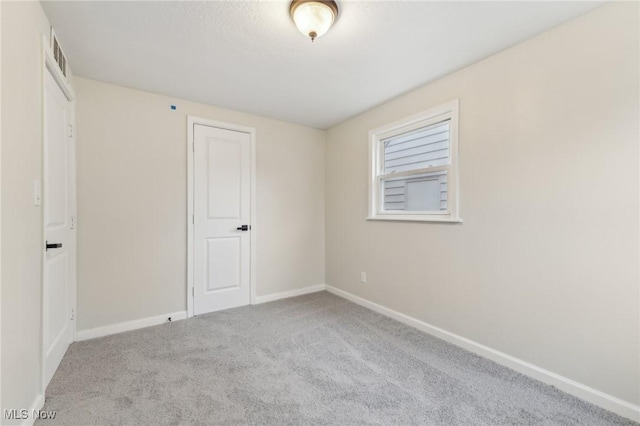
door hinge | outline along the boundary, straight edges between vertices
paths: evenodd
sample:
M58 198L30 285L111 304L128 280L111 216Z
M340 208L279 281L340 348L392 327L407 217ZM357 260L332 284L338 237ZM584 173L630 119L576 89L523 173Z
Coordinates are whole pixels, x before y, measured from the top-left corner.
M196 216L192 215L192 224L195 224L195 217Z
M192 287L192 297L195 297L195 289L196 288Z
M192 152L195 152L195 144L196 143L192 142Z
M71 216L70 221L70 229L75 229L76 225L76 218L75 216Z
M68 125L68 137L70 137L70 138L74 136L74 130L73 125L69 124Z
M73 320L75 320L75 312L73 308L71 310L71 315L70 319Z

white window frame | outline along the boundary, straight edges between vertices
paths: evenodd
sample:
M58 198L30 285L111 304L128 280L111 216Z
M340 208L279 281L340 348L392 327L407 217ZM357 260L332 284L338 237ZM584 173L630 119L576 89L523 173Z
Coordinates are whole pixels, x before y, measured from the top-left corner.
M459 213L458 145L458 117L459 101L456 99L433 108L374 129L369 132L369 156L370 160L369 175L369 213L368 220L417 221L462 223ZM383 169L384 152L382 140L423 127L438 123L445 120L450 120L449 155L450 160L448 165L429 167L408 171L384 174ZM448 171L447 196L447 211L385 211L383 207L383 179L394 177L410 177L444 170Z

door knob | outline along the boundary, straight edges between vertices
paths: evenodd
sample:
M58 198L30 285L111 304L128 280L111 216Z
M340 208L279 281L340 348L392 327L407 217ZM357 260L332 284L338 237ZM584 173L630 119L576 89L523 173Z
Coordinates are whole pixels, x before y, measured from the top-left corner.
M243 225L240 227L235 228L238 230L244 231L248 231L250 229L249 225Z
M51 244L47 241L45 242L46 246L46 251L48 251L50 249L62 248L62 243L51 243Z

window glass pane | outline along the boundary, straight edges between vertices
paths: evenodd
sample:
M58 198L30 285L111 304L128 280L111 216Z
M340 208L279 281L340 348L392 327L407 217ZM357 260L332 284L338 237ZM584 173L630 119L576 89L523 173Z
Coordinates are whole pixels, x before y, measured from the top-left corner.
M449 120L441 122L382 140L384 151L384 156L383 174L406 171L429 167L449 164Z
M397 178L390 178L383 180L383 211L396 211L439 212L446 211L448 206L447 202L448 190L447 192L448 178L447 171L422 174L414 176Z

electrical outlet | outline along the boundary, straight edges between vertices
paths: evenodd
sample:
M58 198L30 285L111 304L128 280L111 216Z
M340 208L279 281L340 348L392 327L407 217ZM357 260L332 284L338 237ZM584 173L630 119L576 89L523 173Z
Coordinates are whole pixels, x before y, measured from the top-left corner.
M361 283L365 283L367 282L366 273L367 272L361 272L360 275L360 279Z

